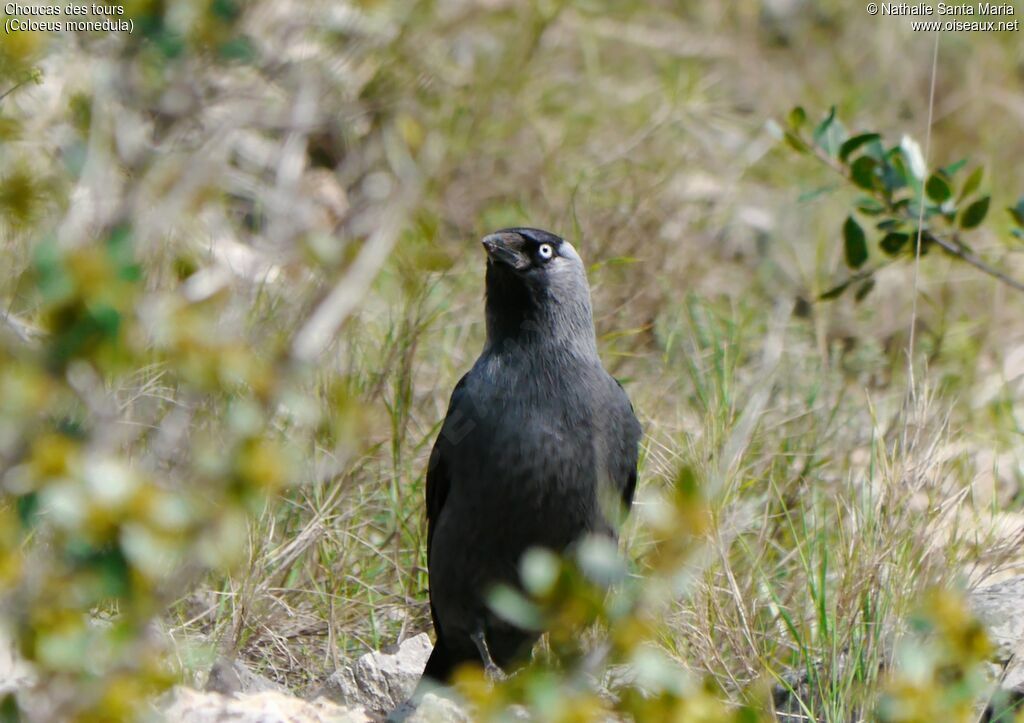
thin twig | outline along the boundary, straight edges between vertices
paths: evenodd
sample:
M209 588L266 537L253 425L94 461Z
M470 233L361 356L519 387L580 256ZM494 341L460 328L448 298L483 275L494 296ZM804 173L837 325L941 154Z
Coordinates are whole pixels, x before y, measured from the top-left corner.
M875 274L893 263L895 259L887 259L873 267L860 270L852 274L840 283L834 285L817 296L817 301L823 301L829 299L845 290L850 286L873 277Z
M30 74L30 75L7 90L0 94L0 101L1 101L8 96L23 86L35 80L37 76L36 74Z
M21 341L27 344L35 344L42 338L46 336L46 331L24 320L18 316L10 312L0 312L0 318Z
M941 237L930 231L926 231L923 235L925 239L934 243L950 254L973 266L984 273L997 279L1019 291L1024 292L1024 283L1009 276L988 264L961 244Z

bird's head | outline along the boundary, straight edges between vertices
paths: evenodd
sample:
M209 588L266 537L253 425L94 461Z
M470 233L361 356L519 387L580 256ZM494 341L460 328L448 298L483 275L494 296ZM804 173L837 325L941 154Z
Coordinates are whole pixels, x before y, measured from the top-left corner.
M487 315L489 339L545 340L556 342L563 340L593 343L593 327L589 287L582 259L569 242L549 232L531 228L507 228L483 237L482 243L487 253Z

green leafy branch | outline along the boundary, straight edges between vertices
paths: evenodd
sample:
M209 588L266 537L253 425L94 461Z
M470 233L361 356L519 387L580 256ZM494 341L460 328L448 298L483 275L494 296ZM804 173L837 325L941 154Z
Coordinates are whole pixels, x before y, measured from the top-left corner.
M15 84L6 90L0 93L0 101L1 101L22 87L30 83L38 85L42 83L43 78L43 74L41 69L33 67L21 75Z
M886 148L880 133L870 132L850 135L837 117L834 108L812 129L803 108L797 107L790 112L783 138L797 152L812 156L833 170L862 192L842 226L845 261L851 272L844 280L819 296L823 300L839 298L847 289L855 288L855 300L862 300L873 289L875 272L892 263L926 254L933 247L1024 293L1024 282L1009 276L980 257L964 239L965 234L979 227L989 214L991 194L981 192L985 169L979 165L969 170L967 158L928 173L920 147L907 135L897 144ZM1014 224L1010 234L1018 240L1024 240L1024 200L1023 196L1016 205L1007 209ZM873 225L881 258L870 266L869 237L864 225Z

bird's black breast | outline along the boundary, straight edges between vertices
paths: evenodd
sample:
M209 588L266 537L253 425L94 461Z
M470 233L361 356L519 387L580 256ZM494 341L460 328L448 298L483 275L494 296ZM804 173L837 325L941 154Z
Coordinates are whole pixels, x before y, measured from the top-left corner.
M596 491L599 464L595 442L600 435L593 403L587 398L582 378L536 380L537 385L516 380L503 383L484 372L467 380L465 392L463 439L448 440L450 492L447 504L466 520L487 520L491 526L470 525L482 544L504 529L510 552L522 541L561 549L596 523Z
M623 442L609 438L614 426L608 424L605 394L594 391L610 380L600 366L576 366L569 375L546 375L535 367L523 373L524 366L483 357L457 387L435 451L436 463L443 468L444 498L431 519L429 560L432 597L437 614L452 626L482 613L484 589L497 582L518 584L518 565L524 551L536 545L561 552L588 532L613 533L599 500L600 477L612 474L607 457L618 453Z
M427 477L428 557L431 609L442 647L432 674L444 676L444 663L475 658L469 635L483 626L499 666L519 656L537 635L515 629L491 616L485 598L494 584L519 585L519 564L525 550L537 546L561 552L590 532L615 536L609 499L617 496L628 508L635 483L639 427L624 391L603 369L598 358L566 355L553 360L535 351L520 353L514 349L508 355L484 353L454 390L446 419L433 451Z

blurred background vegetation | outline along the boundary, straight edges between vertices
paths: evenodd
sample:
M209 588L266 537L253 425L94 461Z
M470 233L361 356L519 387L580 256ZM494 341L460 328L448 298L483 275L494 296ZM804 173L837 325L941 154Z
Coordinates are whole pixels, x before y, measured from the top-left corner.
M173 680L199 677L217 653L237 656L296 691L310 689L342 659L428 629L422 498L425 462L452 389L483 343L481 234L509 224L546 227L574 242L589 265L602 358L627 388L645 428L638 503L625 535L630 568L626 613L610 614L599 600L580 617L613 624L616 659L644 672L642 684L665 695L585 700L596 709L617 705L645 719L721 720L720 705L769 711L772 686L792 687L812 720L844 720L877 709L890 720L926 720L947 674L883 678L909 621L938 619L953 643L930 657L935 668L980 663L985 647L956 598L927 590L958 590L1024 570L1024 296L955 260L931 253L920 261L879 270L871 297L818 301L846 275L841 226L857 191L781 141L785 117L799 103L816 119L834 105L848 128L925 141L935 36L840 1L764 0L727 3L470 0L253 0L124 0L132 33L10 33L0 38L0 296L0 608L6 635L31 665L51 716L121 720ZM1018 279L1024 270L1008 207L1024 190L1024 44L1011 33L941 34L928 165L982 164L993 211L971 238L975 250ZM498 693L542 705L551 674L541 673ZM914 384L908 377L907 350L916 290ZM965 716L985 687L970 683Z

